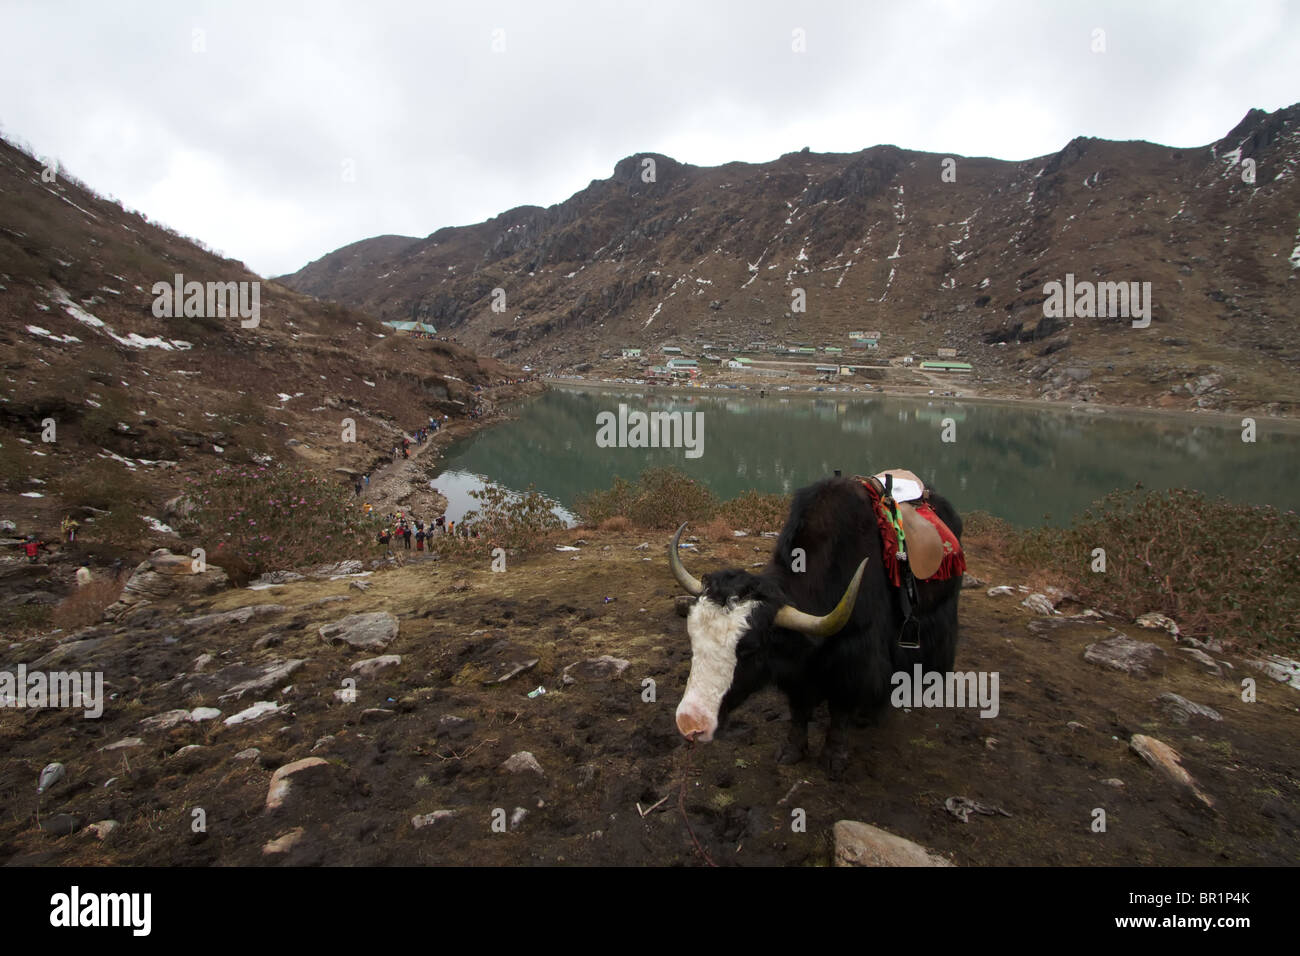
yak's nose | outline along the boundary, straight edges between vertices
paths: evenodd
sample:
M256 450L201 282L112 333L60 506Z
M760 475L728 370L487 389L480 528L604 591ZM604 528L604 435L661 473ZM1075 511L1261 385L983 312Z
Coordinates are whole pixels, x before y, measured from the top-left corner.
M688 739L703 743L711 741L717 728L716 718L688 705L684 702L679 707L676 713L676 724L681 734Z

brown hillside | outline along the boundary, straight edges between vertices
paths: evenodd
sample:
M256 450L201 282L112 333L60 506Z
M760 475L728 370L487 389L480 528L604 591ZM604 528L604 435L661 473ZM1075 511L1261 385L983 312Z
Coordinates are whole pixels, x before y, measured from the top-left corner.
M242 263L222 257L96 194L64 173L45 182L41 164L18 148L0 141L0 420L0 516L18 521L20 533L35 531L49 539L63 513L84 499L86 487L110 483L112 494L129 492L142 507L156 507L180 490L193 470L220 461L308 460L315 466L351 473L369 471L386 456L399 436L437 414L461 420L483 395L474 388L492 386L518 373L495 359L482 359L455 343L397 335L367 314L324 303L252 274ZM240 317L155 317L153 283L171 282L177 273L198 282L260 282L260 325L243 329ZM342 442L344 418L356 422L356 443ZM42 441L45 420L54 419L56 441Z
M616 355L616 348L716 345L802 341L846 346L849 330L882 330L881 355L933 357L939 347L956 347L984 386L1025 396L1292 414L1300 397L1294 303L1299 220L1300 105L1270 113L1253 110L1220 141L1194 150L1078 137L1056 154L1021 162L955 157L956 182L943 181L943 156L880 145L854 154L790 153L770 163L700 168L651 153L623 158L612 175L551 208L520 207L479 225L442 229L420 241L388 236L351 244L281 279L293 288L391 318L423 318L487 354L557 372ZM1044 318L1044 285L1072 273L1078 280L1151 282L1151 326L1135 330L1128 318ZM790 312L795 288L807 291L807 313ZM493 289L505 290L505 312L492 312ZM644 160L655 160L655 182L643 182ZM1255 183L1242 181L1247 159L1255 163Z

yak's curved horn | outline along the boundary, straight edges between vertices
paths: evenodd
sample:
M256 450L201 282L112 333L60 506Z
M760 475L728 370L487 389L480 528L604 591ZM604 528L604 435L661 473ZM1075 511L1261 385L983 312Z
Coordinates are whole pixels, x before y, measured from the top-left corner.
M798 631L814 638L823 638L831 636L841 630L848 622L855 604L863 574L869 559L864 558L835 609L822 617L803 612L790 605L783 606L778 612L774 622L776 626Z
M678 552L678 545L680 537L688 522L683 522L676 531L668 550L669 563L674 576L680 585L689 593L694 596L701 595L704 586L683 567Z

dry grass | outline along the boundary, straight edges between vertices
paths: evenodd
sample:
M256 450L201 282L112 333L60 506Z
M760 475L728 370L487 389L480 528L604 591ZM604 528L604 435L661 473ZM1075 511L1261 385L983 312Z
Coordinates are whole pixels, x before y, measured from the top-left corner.
M599 530L607 532L625 532L631 529L632 526L630 521L626 516L618 515L602 520L598 526Z
M715 543L728 543L735 539L728 521L721 517L716 517L695 528L695 532L703 539Z
M104 611L118 598L125 584L125 576L94 579L87 584L79 587L56 607L52 615L53 623L57 626L69 630L97 623L103 619Z

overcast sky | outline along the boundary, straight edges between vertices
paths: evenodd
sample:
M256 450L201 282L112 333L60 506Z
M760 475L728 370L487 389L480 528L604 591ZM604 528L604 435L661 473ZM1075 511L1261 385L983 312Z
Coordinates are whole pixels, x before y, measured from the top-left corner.
M462 2L66 2L0 0L0 129L103 192L272 276L294 270L343 244L379 234L427 235L440 227L478 222L518 205L551 205L610 173L619 158L650 149L696 165L767 161L796 149L849 152L882 143L955 155L1024 159L1056 151L1077 134L1193 147L1219 139L1252 107L1271 110L1300 101L1300 10L1280 0L1229 2L854 2L850 0L706 0Z

